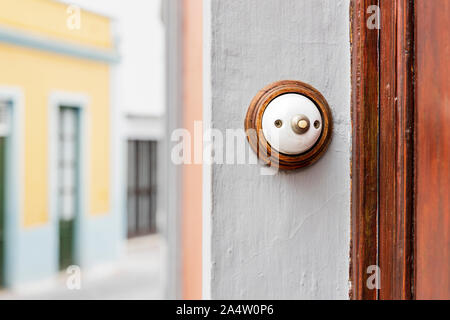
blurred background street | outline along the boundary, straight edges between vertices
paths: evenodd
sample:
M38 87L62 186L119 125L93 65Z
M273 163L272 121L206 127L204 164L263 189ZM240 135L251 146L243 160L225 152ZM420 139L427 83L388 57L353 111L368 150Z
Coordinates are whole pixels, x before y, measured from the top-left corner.
M164 186L163 170L159 162L161 144L165 136L165 45L164 0L147 0L1 0L0 5L0 299L165 299L167 243L165 236L166 218L162 197ZM81 270L81 290L70 290L67 285L70 270Z
M111 264L97 266L81 273L81 290L71 290L67 288L66 283L68 276L66 273L62 272L55 278L26 285L14 291L0 290L0 299L139 299L163 299L163 294L161 276L162 257L161 256L161 240L159 236L155 235L132 239L126 245L126 254L118 261Z

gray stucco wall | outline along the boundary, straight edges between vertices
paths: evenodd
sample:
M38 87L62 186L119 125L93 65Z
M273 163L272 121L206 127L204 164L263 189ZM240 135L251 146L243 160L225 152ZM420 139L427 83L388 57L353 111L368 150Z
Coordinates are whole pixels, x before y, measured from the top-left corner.
M211 169L211 194L204 195L210 203L210 226L210 256L205 255L205 259L210 259L211 274L210 293L212 299L224 298L347 299L349 287L350 200L350 73L349 0L211 0L209 18L210 64L210 105L204 105L209 109L212 127L219 129L242 128L248 106L253 96L264 86L275 81L285 79L301 80L314 86L325 96L331 107L334 119L333 139L328 151L321 160L311 167L296 172L280 172L273 176L260 176L260 165L232 165L214 164Z

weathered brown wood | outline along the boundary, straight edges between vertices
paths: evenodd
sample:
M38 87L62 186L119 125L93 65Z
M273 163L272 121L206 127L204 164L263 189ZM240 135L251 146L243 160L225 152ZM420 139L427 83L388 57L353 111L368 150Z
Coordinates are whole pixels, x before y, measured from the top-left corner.
M415 290L417 299L450 299L450 57L450 33L448 25L450 14L450 0L416 0L416 135L416 183L417 187L416 212L416 273Z
M370 290L366 284L368 278L367 269L370 265L377 265L377 185L378 181L377 172L378 107L379 91L378 46L378 29L367 29L366 22L368 18L367 8L372 5L379 5L377 0L351 0L351 29L352 65L352 136L353 140L352 155L352 188L351 257L350 276L352 285L350 295L351 299L377 299L377 290Z
M319 91L307 84L299 81L289 80L283 80L268 85L259 91L255 97L251 101L245 120L245 128L249 144L261 160L267 164L281 169L288 170L296 169L310 165L317 161L323 154L326 150L330 142L332 133L332 117L330 109L326 100ZM323 124L323 129L318 141L311 149L304 153L296 155L283 154L272 148L265 138L262 129L262 117L266 108L271 101L277 97L287 93L298 93L308 97L315 103L321 113Z
M355 0L352 2L353 94L352 100L353 124L352 199L352 299L412 299L413 251L414 173L414 88L413 84L414 34L414 0L371 1ZM368 265L378 265L380 269L380 290L371 290L366 287L367 271ZM380 30L366 28L367 8L371 5L378 5L380 9Z
M393 0L380 2L381 14L381 24L379 49L380 57L380 102L379 123L380 129L379 146L379 261L381 284L379 299L410 299L414 296L412 292L413 258L413 200L414 172L413 167L414 101L413 72L414 46L414 27L413 0Z

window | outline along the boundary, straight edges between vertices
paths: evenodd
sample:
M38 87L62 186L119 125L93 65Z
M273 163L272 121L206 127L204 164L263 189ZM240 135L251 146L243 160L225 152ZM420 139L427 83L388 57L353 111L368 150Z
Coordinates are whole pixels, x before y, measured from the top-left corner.
M8 135L10 127L9 105L9 101L4 101L0 100L0 137L4 137Z
M134 141L128 141L128 160L127 206L127 233L129 238L142 235L150 234L156 232L156 149L157 143L154 141Z
M78 203L79 183L78 179L79 163L79 126L78 109L69 107L61 107L59 113L59 141L58 182L59 186L58 191L59 232L59 258L60 268L64 269L74 263L74 224L78 209Z
M5 244L5 235L4 231L5 223L4 217L5 215L5 195L6 187L5 189L6 181L5 169L6 157L6 137L9 131L9 118L8 114L9 110L9 102L0 100L0 287L4 285L4 260Z

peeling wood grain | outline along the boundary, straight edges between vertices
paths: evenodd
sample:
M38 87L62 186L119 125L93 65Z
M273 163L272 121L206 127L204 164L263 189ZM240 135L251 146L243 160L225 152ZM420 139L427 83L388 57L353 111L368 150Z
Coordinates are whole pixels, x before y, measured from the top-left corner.
M379 223L379 264L381 271L381 288L379 294L379 299L413 299L412 285L413 275L413 233L414 193L414 85L413 81L414 43L414 0L394 0L381 3L382 28L380 34L380 108L380 125L379 198L380 202L379 207L380 214Z
M352 203L351 228L352 228L350 277L352 284L350 295L351 299L377 299L377 291L369 289L366 284L367 276L367 268L371 265L377 265L377 249L378 245L377 234L378 212L377 185L378 181L377 170L378 108L379 91L378 46L378 30L366 28L367 8L372 5L378 5L378 0L351 0L352 78Z
M413 224L414 202L414 76L413 72L414 50L414 13L413 0L372 1L368 0L353 0L352 5L352 72L353 151L352 174L352 231L351 270L352 288L351 295L353 299L411 299L413 295ZM369 5L378 5L381 10L381 27L379 31L366 28L366 11ZM381 288L377 290L367 288L367 269L368 265L379 265L381 274Z

